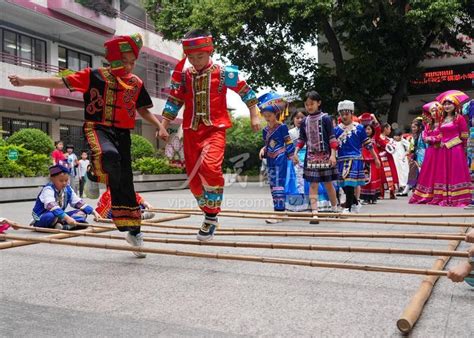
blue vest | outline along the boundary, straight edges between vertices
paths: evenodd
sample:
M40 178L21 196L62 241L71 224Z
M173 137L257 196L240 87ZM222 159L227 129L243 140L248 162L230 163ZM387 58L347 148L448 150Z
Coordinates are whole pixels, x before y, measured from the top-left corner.
M41 215L51 210L45 209L44 203L40 200L39 196L40 196L44 189L53 189L56 202L58 200L59 192L55 188L52 181L44 186L38 195L34 206L32 214L34 219L38 221ZM52 211L55 216L61 215L70 203L72 198L72 188L68 184L64 190L64 196L62 205L58 206L62 209L57 209Z

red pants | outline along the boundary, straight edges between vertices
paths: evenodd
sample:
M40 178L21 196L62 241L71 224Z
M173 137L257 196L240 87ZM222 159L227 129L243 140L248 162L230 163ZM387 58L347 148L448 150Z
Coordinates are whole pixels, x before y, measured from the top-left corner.
M223 195L224 179L222 171L222 163L224 158L226 135L226 130L222 128L210 127L200 124L197 130L188 129L184 130L184 135L183 139L185 162L186 172L188 176L189 184L190 189L197 201L200 208L206 213L219 213Z

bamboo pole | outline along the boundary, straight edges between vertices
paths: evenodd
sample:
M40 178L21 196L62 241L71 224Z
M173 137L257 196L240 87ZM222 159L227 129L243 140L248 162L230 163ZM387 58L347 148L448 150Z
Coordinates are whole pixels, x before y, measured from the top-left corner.
M145 225L145 223L150 224L159 223L169 221L177 220L187 218L188 218L192 215L186 214L181 214L179 215L164 217L155 219L151 219L146 221L142 221L142 225ZM114 223L112 219L100 218L96 220L97 222L114 224L112 223Z
M443 250L409 249L395 248L365 247L335 246L328 246L307 244L287 243L238 242L220 241L216 241L204 242L195 240L156 238L144 238L144 241L149 242L171 244L193 245L222 247L243 248L271 249L278 250L293 250L316 251L343 252L371 253L382 254L422 255L431 255L429 256L441 255L468 258L468 252L451 251ZM38 232L57 233L64 233L69 234L74 233L71 231L60 230L54 229L36 228L32 229L24 226L19 226L20 229L30 230ZM109 234L97 234L85 233L81 236L107 239L120 240L124 240L124 236L117 236Z
M334 232L330 233L325 231L321 232L311 232L307 233L299 232L295 233L281 232L221 232L217 230L215 235L224 236L253 236L276 237L313 237L317 238L324 237L355 238L388 238L411 239L451 240L452 239L465 240L465 235L453 233L437 233L433 234L429 233L411 233L373 232ZM151 234L192 236L196 235L196 232L187 231L173 231L151 230L142 229L141 232ZM93 225L89 224L90 227L104 228L110 230L116 230L115 228L102 225Z
M425 305L431 295L433 289L439 277L437 276L426 276L423 280L417 291L412 297L409 303L405 308L401 317L397 322L397 327L402 333L407 334L412 330L421 315ZM450 256L441 256L433 263L432 269L438 270L442 270L450 260ZM456 250L460 243L460 240L454 240L449 242L447 250ZM468 228L464 228L464 232L466 232Z
M302 230L288 229L266 228L236 228L222 227L217 230L216 234L224 236L244 236L243 232L248 233L249 236L264 236L264 233L275 233L281 236L286 236L291 233L300 234L305 237L309 237L305 234L317 234L322 236L315 236L317 237L351 237L374 238L390 238L413 239L451 240L456 239L461 240L465 240L465 235L461 233L420 233L416 232L412 233L388 232L362 232L342 231L320 230ZM160 224L142 222L142 226L150 226L156 228L186 230L200 230L199 226L190 225ZM187 234L193 235L194 233L188 232ZM146 232L146 230L142 230L142 232Z
M429 214L414 214L392 213L383 213L376 214L361 213L357 214L350 214L350 217L382 218L390 217L401 218L440 218L444 217L448 218L459 217L474 217L474 213L451 213ZM239 213L263 215L270 215L293 216L312 217L312 212L287 212L265 211L245 210L239 209L235 210L229 209L224 209L219 213ZM198 212L202 213L201 209L191 208L154 208L153 211L160 212L160 211L177 213L180 212ZM318 215L326 217L347 217L347 214L326 212L319 212Z
M318 220L321 221L337 223L347 223L380 224L410 225L423 226L433 226L456 227L470 227L474 224L466 223L444 222L414 221L392 220L372 220L345 218L346 219L336 218L325 218L319 217ZM285 220L308 221L313 221L312 217L277 216L268 216L253 214L224 213L220 213L219 216L222 217L245 218L254 219L274 219ZM184 213L191 215L202 215L202 212L194 211L185 211ZM157 209L151 209L149 211L167 213L175 213L175 211L165 211Z
M447 276L447 271L437 270L406 268L357 264L341 263L327 262L311 260L278 258L247 255L238 255L214 253L205 253L189 251L172 250L141 247L134 247L122 245L91 243L76 241L63 241L55 239L0 234L0 238L15 240L19 240L57 245L81 247L123 251L138 252L167 255L207 258L229 260L258 262L263 263L317 267L365 271L368 272L380 272L421 275L438 276Z
M110 231L115 229L111 227L105 227L103 228L93 228L76 231L69 234L59 234L48 236L46 237L56 239L65 239L80 236L84 233L92 233L90 232L100 233ZM34 242L30 242L22 240L17 241L0 242L0 250L29 245L38 244ZM34 227L29 226L30 229Z

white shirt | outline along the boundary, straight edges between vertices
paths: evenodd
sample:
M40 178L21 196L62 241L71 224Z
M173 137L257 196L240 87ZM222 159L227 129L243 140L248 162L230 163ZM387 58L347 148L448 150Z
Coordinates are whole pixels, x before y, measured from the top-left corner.
M89 160L81 160L83 159L79 160L78 172L78 176L82 178L83 177L85 176L87 171L87 167L89 166L90 162Z

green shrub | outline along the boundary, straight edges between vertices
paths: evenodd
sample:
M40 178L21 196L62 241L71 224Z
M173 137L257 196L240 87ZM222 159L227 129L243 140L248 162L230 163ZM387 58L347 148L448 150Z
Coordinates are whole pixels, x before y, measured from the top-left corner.
M155 153L155 150L152 144L145 138L139 135L133 134L131 136L131 153L132 161L133 161L146 157L153 157Z
M145 157L136 160L132 164L132 169L135 171L139 171L143 174L180 174L184 172L183 169L170 166L168 159L160 158L149 157Z
M264 145L261 131L256 133L252 131L249 117L240 117L233 119L233 126L227 130L225 155L223 167L232 170L230 171L244 172L249 171L258 172L261 164L259 157L259 151Z
M54 144L51 138L47 134L42 131L38 129L30 128L26 128L18 131L8 138L6 142L9 145L17 145L29 150L37 154L44 154L49 156L54 149Z
M23 177L48 176L48 168L51 164L51 160L49 156L44 154L34 154L32 151L28 150L21 146L11 145L0 146L0 177ZM8 159L8 154L10 150L16 150L18 153L18 160L14 161Z

